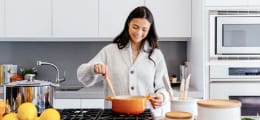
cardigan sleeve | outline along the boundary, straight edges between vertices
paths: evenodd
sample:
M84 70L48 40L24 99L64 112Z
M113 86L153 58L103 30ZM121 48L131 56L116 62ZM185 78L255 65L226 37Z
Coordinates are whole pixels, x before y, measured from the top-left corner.
M155 81L154 80L155 89L155 93L162 93L164 98L164 103L168 102L169 100L169 94L165 87L164 83L163 78L164 77L168 79L169 79L168 74L168 72L164 57L162 53L160 52L162 51L158 51L159 55L155 58L156 60L155 59L156 66Z
M107 46L105 47L99 51L99 53L87 63L84 63L79 66L77 70L77 78L81 83L87 87L93 86L93 85L99 81L101 81L103 78L103 76L99 74L96 74L94 71L94 65L97 64L106 64L106 60Z

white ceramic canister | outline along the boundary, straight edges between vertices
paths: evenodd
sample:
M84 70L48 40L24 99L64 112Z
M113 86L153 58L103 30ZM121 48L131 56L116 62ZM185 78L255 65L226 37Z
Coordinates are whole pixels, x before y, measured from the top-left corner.
M165 116L167 118L164 120L194 120L192 118L192 114L188 112L174 111L176 112L167 112Z
M179 111L188 112L192 114L192 120L194 119L194 118L197 114L197 103L196 105L197 100L193 98L189 97L185 99L180 99L177 97L175 98L173 99L175 100L171 100L171 112Z
M206 100L201 100L197 102L198 106L198 115L197 120L241 120L241 102L236 100L220 99L210 99Z

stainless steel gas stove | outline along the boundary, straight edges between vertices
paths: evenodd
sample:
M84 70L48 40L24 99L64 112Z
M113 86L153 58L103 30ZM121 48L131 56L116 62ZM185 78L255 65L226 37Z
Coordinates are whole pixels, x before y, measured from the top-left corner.
M153 120L152 114L150 109L146 109L143 114L137 115L122 115L115 113L110 109L59 109L59 111L61 114L61 120Z

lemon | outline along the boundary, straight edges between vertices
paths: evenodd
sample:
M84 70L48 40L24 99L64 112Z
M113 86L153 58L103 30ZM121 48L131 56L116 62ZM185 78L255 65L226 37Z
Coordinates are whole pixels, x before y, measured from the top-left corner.
M21 104L18 108L18 116L19 120L34 120L37 116L37 110L34 104L28 102Z
M60 120L60 114L56 109L52 108L47 108L49 109L46 109L41 113L40 118L39 120Z
M17 114L13 112L6 114L3 118L2 120L18 120Z
M37 117L33 120L40 120L40 117Z

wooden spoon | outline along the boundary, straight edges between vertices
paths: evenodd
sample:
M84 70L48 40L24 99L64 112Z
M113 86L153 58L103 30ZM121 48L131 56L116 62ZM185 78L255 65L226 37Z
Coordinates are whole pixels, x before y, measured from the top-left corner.
M113 97L116 96L115 92L111 83L109 75L107 75L109 74L105 75L105 79L110 90L110 92L111 92Z

